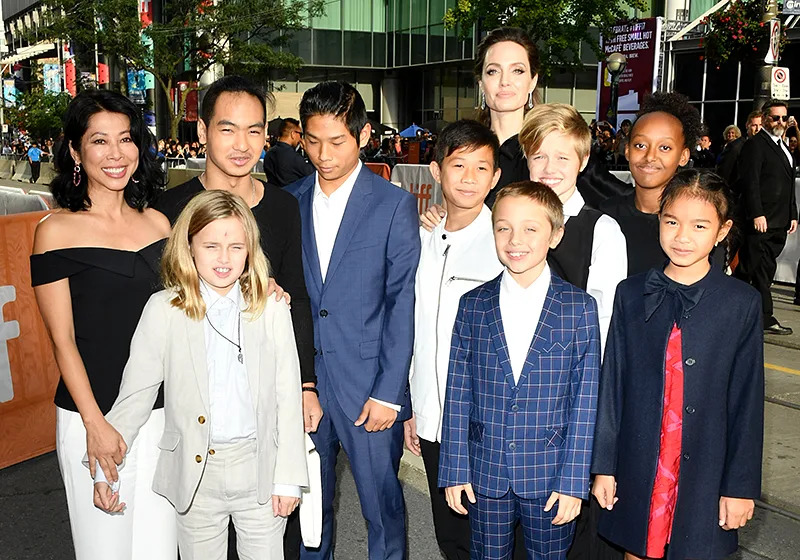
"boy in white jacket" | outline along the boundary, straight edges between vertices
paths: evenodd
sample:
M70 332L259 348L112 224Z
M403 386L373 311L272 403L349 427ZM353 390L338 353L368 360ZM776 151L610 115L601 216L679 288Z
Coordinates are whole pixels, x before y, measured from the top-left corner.
M405 443L410 450L423 458L429 486L436 537L441 551L448 560L468 560L470 549L470 532L468 519L450 510L437 483L442 421L451 337L460 298L468 291L496 277L504 269L496 255L490 209L484 205L484 199L500 178L498 162L499 141L489 128L473 120L460 120L446 127L437 140L435 160L429 165L433 176L441 185L448 215L431 232L420 227L421 255L416 275L415 340L410 382L413 417L405 423Z

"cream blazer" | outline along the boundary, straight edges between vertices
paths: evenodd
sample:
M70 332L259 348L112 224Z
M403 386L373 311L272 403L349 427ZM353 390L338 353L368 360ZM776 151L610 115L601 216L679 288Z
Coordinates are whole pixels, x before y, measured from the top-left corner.
M132 340L130 358L124 370L119 396L106 418L120 433L129 447L148 418L162 382L165 396L165 429L159 444L160 452L153 483L153 490L168 499L180 514L189 509L201 478L210 448L209 389L203 322L191 320L180 310L169 304L173 292L165 290L153 295L146 305ZM258 471L255 483L259 503L264 504L271 500L273 483L308 487L308 480L302 411L300 371L289 308L286 303L270 298L262 314L254 319L244 312L242 326L243 350L256 418Z

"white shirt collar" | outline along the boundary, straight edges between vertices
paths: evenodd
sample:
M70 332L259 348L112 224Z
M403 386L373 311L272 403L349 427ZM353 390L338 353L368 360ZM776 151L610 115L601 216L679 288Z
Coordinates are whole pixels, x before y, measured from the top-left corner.
M319 181L319 172L315 173L314 196L315 199L321 197L325 199L333 201L344 200L348 200L363 166L362 162L359 160L356 167L342 184L329 196L324 193L321 189Z
M216 305L220 300L225 299L236 306L237 308L241 309L243 304L243 297L239 280L237 280L229 292L224 296L217 293L214 289L210 287L206 281L200 278L200 292L206 306L207 311Z
M503 272L501 282L501 290L508 294L512 298L528 298L546 295L551 279L551 271L549 265L546 264L540 275L529 287L523 288L511 275L506 268Z
M585 202L582 196L576 188L573 193L567 201L563 203L563 210L565 217L570 217L577 216L580 212L585 204Z
M434 227L432 234L438 239L442 239L442 235L446 235L446 241L454 241L464 239L470 239L479 234L485 233L487 222L491 228L491 210L483 203L481 211L472 222L463 228L454 232L449 231L445 229L446 217Z

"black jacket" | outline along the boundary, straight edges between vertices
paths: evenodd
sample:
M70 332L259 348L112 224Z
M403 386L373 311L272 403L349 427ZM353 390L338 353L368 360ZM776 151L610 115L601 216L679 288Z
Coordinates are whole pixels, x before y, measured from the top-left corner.
M726 182L732 190L735 188L737 164L742 148L748 138L740 137L725 145L721 153L716 167L716 171Z
M310 300L305 283L302 261L302 245L300 215L297 200L290 194L271 184L262 182L264 186L264 196L252 210L261 233L261 244L269 263L270 273L278 284L291 296L291 313L301 370L302 382L315 382L314 367L313 325ZM166 191L156 200L152 207L164 214L173 224L190 199L205 189L197 177Z
M738 191L742 194L743 216L750 224L745 224L747 230L752 229L752 219L761 216L766 216L768 228L788 228L791 220L797 220L798 214L795 197L794 178L794 171L786 155L774 141L766 130L762 129L759 133L748 139L743 145L738 162Z
M291 145L279 141L266 153L263 163L265 173L269 182L282 188L315 172L314 167L303 158Z
M714 266L704 278L692 286L702 289L699 301L680 316L684 378L681 457L677 496L671 540L665 560L722 559L737 549L737 531L724 531L718 524L719 497L760 498L763 436L764 391L763 338L760 295L751 287ZM672 287L665 291L663 301L654 309L646 288L647 272L624 280L618 286L600 381L592 467L592 473L616 476L618 501L611 511L602 510L599 528L600 535L640 557L645 553L650 504L659 456L664 387L665 354L669 335L676 318L676 297ZM653 313L648 320L646 309Z

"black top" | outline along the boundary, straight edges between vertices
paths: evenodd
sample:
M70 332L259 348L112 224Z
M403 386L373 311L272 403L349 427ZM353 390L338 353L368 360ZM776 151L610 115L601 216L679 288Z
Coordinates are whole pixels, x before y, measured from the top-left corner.
M617 221L626 239L628 266L628 277L652 269L662 267L664 262L667 257L660 246L659 233L659 222L658 215L645 213L637 209L635 205L635 191L631 190L630 193L613 197L601 203L600 210Z
M108 412L117 398L124 368L129 356L131 340L145 305L152 294L161 289L159 274L159 264L165 241L160 240L136 252L98 247L86 247L59 249L30 257L32 285L37 286L68 278L70 290L76 344L85 368L96 401L103 415ZM61 378L56 391L55 404L64 409L77 412L77 408ZM154 408L163 408L163 395L160 391Z
M269 181L273 184L281 188L307 176L315 172L315 168L289 144L278 141L266 154L263 161L264 171Z
M490 191L485 200L486 205L491 208L495 200L498 191L504 186L519 181L529 180L529 173L526 160L518 140L518 135L514 135L507 140L501 145L499 155L499 166L501 170L501 175L496 186Z
M592 153L583 172L577 178L577 189L588 206L592 208L597 208L607 199L616 196L629 193L632 189L632 185L619 179L608 170L607 166Z
M261 245L268 259L271 273L275 280L291 297L291 316L299 356L302 382L315 382L313 363L314 348L313 341L313 326L310 301L305 284L302 259L301 223L298 203L294 196L271 184L262 182L265 191L261 200L252 210L261 233ZM164 214L173 224L190 199L205 189L199 179L195 177L189 181L166 191L156 200L152 207Z
M736 180L737 162L743 146L746 140L746 137L740 137L726 144L721 153L716 168L716 172L723 178L734 193L737 195L739 194L734 190L736 186Z
M587 287L589 271L591 260L595 226L597 221L603 214L599 211L591 208L585 204L577 216L572 216L566 221L564 235L556 248L549 250L547 258L548 263L554 272L564 280L585 291Z

